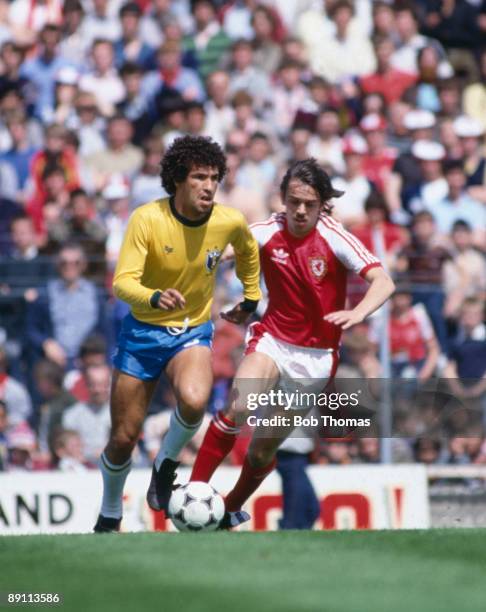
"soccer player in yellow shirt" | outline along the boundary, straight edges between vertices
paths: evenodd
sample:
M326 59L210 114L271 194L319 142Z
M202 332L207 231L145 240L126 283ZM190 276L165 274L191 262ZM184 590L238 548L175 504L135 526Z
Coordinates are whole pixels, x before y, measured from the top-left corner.
M217 266L226 245L231 244L235 253L237 274L243 284L244 300L224 315L233 323L243 323L255 309L261 296L259 285L260 268L258 246L240 212L214 202L215 192L226 171L225 157L220 147L209 138L185 136L176 140L166 153L161 164L162 183L170 197L153 201L136 209L130 219L115 272L113 286L115 295L131 305L131 311L124 320L115 355L111 399L111 434L100 463L103 480L103 500L95 532L118 531L121 523L123 487L131 466L131 455L139 436L149 403L161 373L165 371L175 393L178 405L154 463L147 500L153 510L166 510L175 477L178 454L199 428L212 387L211 350L213 327L210 317Z

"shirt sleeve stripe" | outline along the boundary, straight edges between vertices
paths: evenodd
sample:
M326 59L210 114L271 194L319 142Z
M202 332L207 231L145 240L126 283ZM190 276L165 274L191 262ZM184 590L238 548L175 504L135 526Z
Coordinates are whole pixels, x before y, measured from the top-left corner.
M342 226L333 219L329 217L326 217L326 220L330 221L330 225L334 227L335 231L336 231L345 238L348 238L349 241L354 244L356 248L362 253L364 259L368 261L368 263L378 262L379 260L362 245L362 243L351 233L347 231L343 230Z
M333 231L341 237L345 241L348 243L358 256L364 263L369 264L375 263L377 262L376 258L367 251L356 240L357 239L351 240L351 234L347 233L343 233L337 226L333 228L333 225L329 223L329 219L321 217L321 220L327 228Z

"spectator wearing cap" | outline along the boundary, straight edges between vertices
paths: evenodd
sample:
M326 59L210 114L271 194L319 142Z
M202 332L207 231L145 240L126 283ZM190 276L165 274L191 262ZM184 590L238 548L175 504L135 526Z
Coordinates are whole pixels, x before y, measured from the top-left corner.
M145 76L142 83L142 94L155 101L156 108L159 108L165 96L170 95L175 91L186 101L197 101L202 102L205 97L204 89L196 70L182 66L182 49L180 43L173 41L165 41L157 51L156 58L156 69Z
M90 58L92 62L92 69L86 72L81 78L79 84L80 90L91 93L95 96L98 108L104 116L108 117L113 115L115 111L115 105L123 99L125 95L123 83L119 76L114 64L114 56L113 43L106 38L95 39L91 47Z
M406 273L406 278L410 283L413 290L414 303L423 303L432 321L437 338L443 352L447 352L448 340L447 331L443 314L444 304L443 275L443 268L446 261L450 259L450 254L439 242L434 218L429 211L423 211L414 215L411 224L411 241L398 255L396 268L399 273Z
M272 97L273 109L267 114L278 135L283 139L287 136L299 109L305 106L309 98L308 89L301 83L302 71L302 65L295 61L291 60L284 60L278 69L277 78L273 91Z
M7 434L7 446L8 450L7 471L11 472L16 471L30 471L41 468L45 468L47 466L39 466L35 459L35 454L37 446L35 434L26 422L15 425Z
M452 227L451 236L451 251L452 259L446 262L444 266L444 286L446 294L446 304L444 310L444 317L452 319L456 319L464 299L477 295L483 299L486 298L486 260L484 254L473 246L473 234L470 225L463 221L456 221Z
M191 11L194 21L194 30L184 37L183 44L184 50L193 53L197 60L199 74L204 81L209 74L219 68L224 61L226 52L229 48L231 44L231 40L218 23L216 12L216 5L214 0L191 0Z
M122 115L115 115L108 120L106 137L107 139L107 146L105 150L99 152L89 156L84 159L85 165L98 175L98 180L108 182L110 176L114 174L122 174L130 178L138 171L142 164L143 160L143 155L139 147L130 143L133 135L133 128L129 120Z
M83 6L79 0L66 0L63 5L62 12L62 39L59 45L59 51L62 56L77 66L81 66L85 61L88 54L89 46L89 42L83 34L82 25L84 14Z
M484 49L480 52L479 59L479 64L480 78L475 82L468 85L463 92L463 104L464 112L469 116L482 124L484 130L486 127L486 49Z
M229 74L225 71L219 70L208 75L206 84L208 99L205 105L206 111L206 126L209 134L214 134L215 141L225 143L228 133L232 128L235 122L235 112L230 103Z
M333 173L342 174L345 170L345 166L340 135L340 125L338 112L332 108L326 107L322 109L317 118L315 133L311 138L309 144L309 155L316 158L320 164L327 165L331 168Z
M365 217L364 204L374 187L363 172L363 157L367 151L367 145L363 138L356 134L347 136L343 140L343 152L346 168L343 177L335 177L332 181L333 188L345 192L336 203L334 210L338 218L347 228L352 229L357 225L364 223Z
M65 124L72 118L75 112L74 105L78 90L79 73L75 68L68 66L61 69L56 76L55 80L54 101L53 109L44 118L44 123L54 123Z
M434 141L418 140L412 146L412 155L418 160L420 167L421 180L418 184L407 187L403 190L403 198L402 203L404 208L409 212L413 214L425 209L431 212L436 204L442 200L447 194L448 190L448 186L442 170L442 161L444 160L446 152L442 144Z
M447 59L446 53L443 47L438 40L424 36L423 34L419 33L419 22L416 7L411 1L407 0L394 3L393 9L395 13L395 21L396 29L399 39L399 43L391 58L391 62L394 67L402 71L413 74L419 72L418 60L420 52L426 47L431 47L438 53L438 72L437 76L441 78L446 78L452 75L453 71Z
M329 7L328 14L334 25L336 31L314 40L312 45L308 47L309 61L313 73L324 78L333 84L375 72L376 61L372 46L366 34L357 28L351 28L352 19L354 12L354 5L347 0L338 0Z
M131 186L131 209L151 201L168 196L161 184L160 177L160 162L164 152L164 148L160 140L157 136L152 136L143 142L143 148L144 158L141 170L134 175Z
M253 58L253 50L252 43L247 40L241 39L232 44L231 51L231 60L229 73L230 81L230 93L234 94L238 91L245 91L252 96L255 110L258 113L262 113L264 109L272 104L270 97L272 89L268 75L258 67L254 65Z
M253 29L254 63L262 69L266 74L271 75L276 71L281 63L283 56L281 45L282 39L282 29L277 16L271 7L258 3L252 15L251 21Z
M484 134L484 127L480 122L466 115L462 115L454 120L453 125L453 130L459 141L467 179L468 194L486 204L486 159L483 152L482 142L482 138Z
M39 35L39 50L34 57L25 61L21 68L20 75L28 80L35 89L36 93L35 104L35 113L38 118L44 117L46 113L52 112L54 105L54 89L56 76L63 67L71 65L71 62L62 56L59 52L59 45L61 37L61 32L59 27L53 24L45 25Z
M370 93L380 93L384 98L388 104L395 102L400 99L405 91L415 83L416 79L416 74L409 72L405 72L394 67L391 60L394 49L393 41L387 37L376 37L373 44L377 60L377 69L375 73L369 74L360 78L359 83L362 90L365 94Z
M433 129L436 123L434 113L424 110L414 109L407 112L403 118L403 126L408 132L410 139L410 147L406 150L402 151L394 163L391 174L386 183L385 191L387 202L392 214L392 219L399 223L403 223L407 220L402 213L402 199L408 186L419 184L422 179L420 164L411 151L412 144L419 140L434 140L434 133Z
M116 106L116 112L123 115L132 122L133 132L132 143L137 146L141 145L145 138L147 138L153 127L154 119L154 109L150 107L150 102L147 97L142 92L142 84L143 72L140 66L135 63L128 62L123 65L120 70L120 74L125 88L125 97Z
M422 303L412 304L412 294L409 288L405 286L399 286L392 297L389 324L389 330L392 374L392 378L399 378L403 376L416 378L420 382L425 382L434 374L439 356L439 348L432 324ZM374 317L370 323L369 336L370 340L378 347L382 331L382 321Z
M119 11L119 17L122 31L120 38L116 40L114 44L115 64L119 70L126 62L136 63L143 71L155 68L155 49L142 40L140 30L140 22L142 11L139 5L135 2L130 1L122 5Z
M106 206L106 211L103 217L103 221L107 236L106 245L106 259L110 271L114 270L119 254L131 211L130 204L130 189L128 184L122 175L112 175L106 186L102 192L102 196Z
M85 460L96 466L100 454L107 442L110 430L111 422L109 404L110 380L110 370L107 365L100 366L92 366L87 369L86 375L89 397L87 402L78 402L64 412L62 418L62 425L64 429L76 431L80 436L84 449Z
M448 190L447 195L427 208L434 217L438 232L445 236L449 236L455 222L459 220L465 221L473 228L474 242L479 248L483 248L486 241L486 210L483 204L469 196L466 190L466 176L461 161L447 160L443 165L445 178L447 182Z
M45 289L41 286L37 295L32 297L27 306L26 341L26 348L31 366L41 357L49 359L64 369L73 365L82 343L86 337L97 331L104 333L104 305L99 292L94 284L84 278L87 263L84 251L80 245L67 244L60 248L57 259L58 277L49 281Z
M88 48L91 48L94 42L98 39L108 40L113 43L121 37L121 26L118 14L115 13L119 5L118 3L113 4L108 0L93 0L91 7L84 18L81 25L81 31L83 36L86 41Z
M386 129L387 125L383 117L377 114L368 114L360 122L359 126L366 140L367 150L364 154L363 159L363 170L368 179L374 184L379 191L383 191L386 182L390 174L396 159L397 155L396 151L387 145Z

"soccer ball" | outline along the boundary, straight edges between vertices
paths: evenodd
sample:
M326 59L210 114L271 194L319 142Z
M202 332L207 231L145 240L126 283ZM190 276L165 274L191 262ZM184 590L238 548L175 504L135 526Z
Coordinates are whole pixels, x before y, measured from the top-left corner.
M169 516L179 531L213 531L217 529L225 513L225 508L223 499L219 493L209 484L204 482L191 482L178 488L172 494L169 502L168 511Z

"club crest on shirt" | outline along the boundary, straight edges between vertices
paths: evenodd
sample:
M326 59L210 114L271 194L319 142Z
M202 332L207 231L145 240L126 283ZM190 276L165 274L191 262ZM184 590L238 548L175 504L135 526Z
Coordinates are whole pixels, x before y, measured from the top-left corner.
M222 251L216 247L215 248L207 251L205 264L208 271L210 274L215 269L222 254Z
M309 257L309 263L311 272L315 278L320 279L324 277L327 271L327 265L325 259L321 257Z

